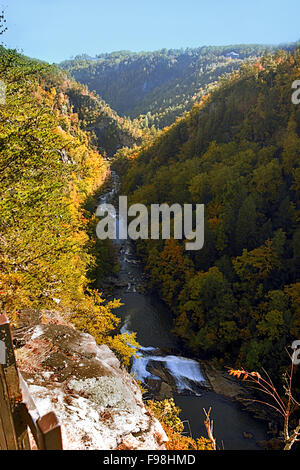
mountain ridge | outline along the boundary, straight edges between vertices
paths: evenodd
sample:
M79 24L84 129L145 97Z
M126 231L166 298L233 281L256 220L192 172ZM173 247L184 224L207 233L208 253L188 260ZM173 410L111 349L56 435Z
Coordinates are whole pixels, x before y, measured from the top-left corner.
M78 81L87 85L90 90L94 90L122 116L128 116L133 119L143 116L146 126L154 125L159 128L169 125L186 111L190 110L194 102L197 102L222 75L227 75L236 70L245 62L256 59L266 53L274 53L280 49L291 51L297 46L296 42L291 44L271 45L247 45L205 46L198 48L174 49L163 49L152 52L141 52L121 51L100 54L93 59L86 55L77 56L73 59L65 61L59 64L61 68L68 71Z
M271 56L265 56L252 64L244 64L240 70L226 79L189 112L163 131L157 138L137 151L119 153L113 165L122 177L122 194L127 194L129 203L158 204L205 204L205 247L197 252L186 252L181 240L137 241L137 248L145 264L153 289L173 311L175 330L194 353L215 359L222 365L236 361L236 365L250 368L263 367L278 377L289 361L283 350L299 335L299 307L297 297L299 290L299 163L300 107L292 103L292 84L299 76L299 49L290 54L282 50Z

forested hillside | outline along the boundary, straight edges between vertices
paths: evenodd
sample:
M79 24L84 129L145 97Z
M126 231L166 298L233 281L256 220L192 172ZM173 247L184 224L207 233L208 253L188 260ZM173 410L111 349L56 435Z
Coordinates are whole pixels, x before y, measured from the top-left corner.
M228 78L224 79L212 93L206 96L183 118L167 129L150 145L146 145L138 152L121 153L115 164L123 179L122 194L130 194L130 203L205 203L205 243L202 251L185 251L183 242L176 240L138 242L138 248L145 261L152 287L173 311L175 331L199 357L215 357L219 364L237 364L255 370L263 366L276 376L289 360L285 350L300 334L300 204L300 107L291 103L292 82L300 77L300 49L290 54L281 50L274 56L266 56L252 64L245 64Z
M74 110L70 99L76 93L77 100L83 103L87 95L86 89L68 78L60 69L27 58L16 52L0 48L0 77L6 88L5 102L0 105L0 208L1 215L0 228L1 237L0 252L0 311L8 316L16 326L21 313L26 310L45 312L50 309L56 313L58 318L70 321L81 329L94 335L98 342L109 344L127 364L132 351L127 344L129 339L115 333L119 320L111 311L120 304L116 301L106 303L99 293L90 290L95 277L114 270L114 257L111 245L97 240L95 234L94 199L108 173L108 164L93 145L93 136L85 132L86 123L81 121ZM95 101L98 107L98 100L91 95L89 100ZM90 112L87 105L87 120ZM80 114L85 117L84 110Z
M279 47L259 45L234 45L219 47L203 47L195 49L169 50L164 49L159 51L135 53L127 51L123 51L99 55L94 59L84 55L60 64L62 68L69 71L76 80L87 85L90 90L94 90L114 109L121 115L137 118L142 114L145 126L155 126L159 128L172 124L178 116L191 108L194 102L198 102L202 95L223 75L238 69L242 63L260 56L266 51L273 52ZM281 46L291 50L294 45Z
M122 118L103 100L96 94L89 91L88 87L77 82L72 79L67 79L67 85L66 92L81 122L83 129L91 133L93 137L92 141L102 153L111 158L116 151L124 147L130 147L141 144L146 141L151 139L158 132L153 128L146 126L143 118L131 120L130 118Z
M0 450L91 450L104 451L102 464L134 466L140 462L139 451L146 451L154 464L197 464L197 450L299 450L300 436L300 48L297 2L217 2L139 3L138 7L122 2L68 2L13 1L0 12Z

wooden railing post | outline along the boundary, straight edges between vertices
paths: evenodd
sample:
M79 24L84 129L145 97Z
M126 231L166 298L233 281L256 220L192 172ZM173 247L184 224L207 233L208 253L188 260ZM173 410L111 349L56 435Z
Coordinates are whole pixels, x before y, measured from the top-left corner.
M37 425L41 435L40 444L40 450L62 450L62 445L61 428L56 416L54 412L50 412L37 420Z
M6 383L4 369L3 365L1 363L0 368L0 450L17 450L18 446L13 417L12 411L10 405Z
M4 315L0 315L0 450L23 450L30 449L30 445L28 433L28 427L30 428L39 450L60 450L63 448L62 444L61 427L54 412L50 412L40 418L40 416L28 389L27 385L17 368L9 323L8 319Z
M8 319L4 315L0 315L0 331L1 351L0 378L0 448L6 450L30 449L29 439L26 424L23 420L20 413L20 406L22 402L22 394L20 388L18 371L16 364L10 328Z

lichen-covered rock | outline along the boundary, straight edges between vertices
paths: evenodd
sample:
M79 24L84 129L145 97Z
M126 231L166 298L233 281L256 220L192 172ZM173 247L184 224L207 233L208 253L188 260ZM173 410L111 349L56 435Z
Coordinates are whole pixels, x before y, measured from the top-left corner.
M167 437L161 425L145 408L140 389L131 375L121 367L117 358L106 345L98 345L92 336L82 333L67 325L40 324L30 328L23 328L14 335L21 347L16 350L18 364L24 378L27 382L31 394L41 415L53 410L60 420L62 427L63 444L65 449L133 449L154 450L163 449Z

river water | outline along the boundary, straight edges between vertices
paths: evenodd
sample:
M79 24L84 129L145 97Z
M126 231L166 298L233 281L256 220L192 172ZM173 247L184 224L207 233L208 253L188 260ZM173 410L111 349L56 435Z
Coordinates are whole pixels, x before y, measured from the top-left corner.
M124 305L116 311L122 320L121 332L136 332L141 348L138 353L139 357L133 359L131 371L145 386L153 391L158 390L164 381L165 390L173 396L175 402L181 409L181 418L184 422L186 435L191 435L195 438L202 436L206 437L203 408L207 409L212 408L211 417L214 421L214 433L219 447L227 450L258 449L257 441L266 440L266 424L256 420L248 413L242 410L241 405L213 392L208 387L199 362L182 354L182 346L176 336L172 332L172 317L170 311L160 299L145 290L145 277L131 240L116 240L120 267L114 297L120 299ZM114 202L118 186L118 176L112 173L114 185L113 189L101 197L101 204L110 204ZM117 230L123 222L117 213L116 218ZM243 432L250 433L254 437L250 439L244 439Z

